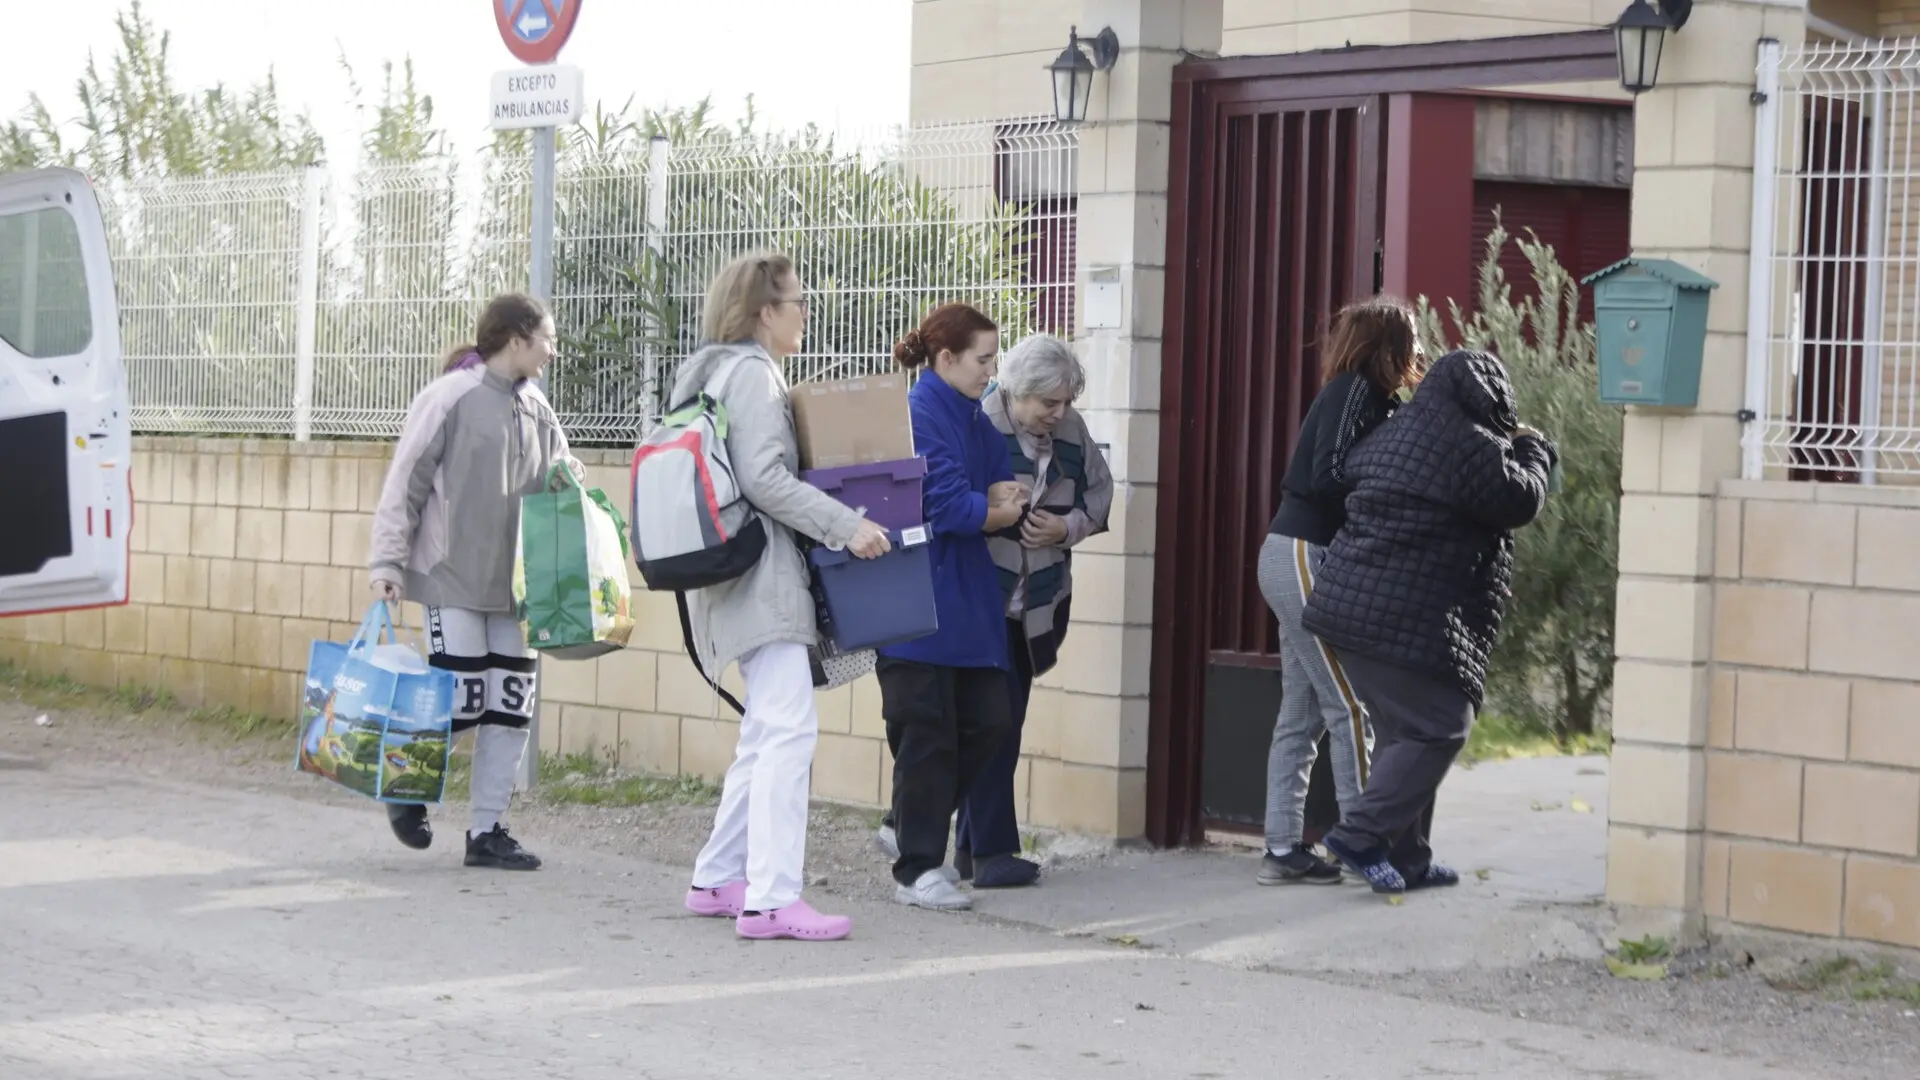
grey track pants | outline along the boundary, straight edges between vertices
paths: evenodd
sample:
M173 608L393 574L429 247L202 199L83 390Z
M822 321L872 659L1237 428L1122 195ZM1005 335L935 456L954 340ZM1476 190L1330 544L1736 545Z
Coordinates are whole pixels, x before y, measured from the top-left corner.
M1301 841L1309 782L1321 731L1328 733L1338 800L1344 813L1354 805L1367 782L1371 734L1367 714L1332 652L1301 626L1302 614L1325 550L1300 539L1275 534L1264 541L1258 564L1258 582L1265 599L1279 621L1282 663L1283 695L1270 746L1265 830L1269 850L1282 855Z

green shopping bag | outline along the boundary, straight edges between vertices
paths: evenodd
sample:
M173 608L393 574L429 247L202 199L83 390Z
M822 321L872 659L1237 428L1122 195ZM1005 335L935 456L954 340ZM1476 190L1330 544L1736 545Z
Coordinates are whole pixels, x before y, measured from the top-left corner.
M546 491L522 499L513 582L515 605L530 647L559 659L588 659L626 647L633 629L625 523L601 489L583 489L565 463L553 467Z

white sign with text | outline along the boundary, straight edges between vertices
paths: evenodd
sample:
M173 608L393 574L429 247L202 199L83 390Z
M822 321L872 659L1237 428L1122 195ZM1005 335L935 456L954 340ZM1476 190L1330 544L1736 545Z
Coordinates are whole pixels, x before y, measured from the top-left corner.
M503 71L493 75L490 99L492 130L505 130L563 126L577 122L585 112L584 74L581 68L567 65L537 65Z

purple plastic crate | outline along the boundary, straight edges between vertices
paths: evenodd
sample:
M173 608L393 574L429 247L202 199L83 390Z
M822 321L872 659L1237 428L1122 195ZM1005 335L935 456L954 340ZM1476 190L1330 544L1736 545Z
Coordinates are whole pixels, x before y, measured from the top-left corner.
M938 629L928 532L924 526L918 525L890 533L893 549L877 559L863 560L844 550L835 552L823 546L811 548L808 556L814 570L814 584L827 614L822 626L838 649L848 651L896 644L935 633Z
M915 528L923 523L922 488L927 466L924 458L914 457L889 461L827 469L808 470L801 475L806 482L828 494L844 505L861 510L867 518L884 528L895 531Z

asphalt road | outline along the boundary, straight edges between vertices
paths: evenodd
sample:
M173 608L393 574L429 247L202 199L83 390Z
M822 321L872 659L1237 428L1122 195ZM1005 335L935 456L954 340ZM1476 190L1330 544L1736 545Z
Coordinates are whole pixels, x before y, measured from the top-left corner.
M377 813L277 795L136 778L95 766L0 756L0 1076L8 1080L105 1080L185 1077L518 1080L549 1078L897 1077L921 1074L1162 1078L1471 1076L1485 1078L1760 1078L1804 1075L1535 1023L1003 924L874 905L854 907L855 937L839 944L742 943L727 923L693 919L678 907L685 871L526 839L548 862L541 873L513 875L463 869L455 843L418 855L394 844Z

